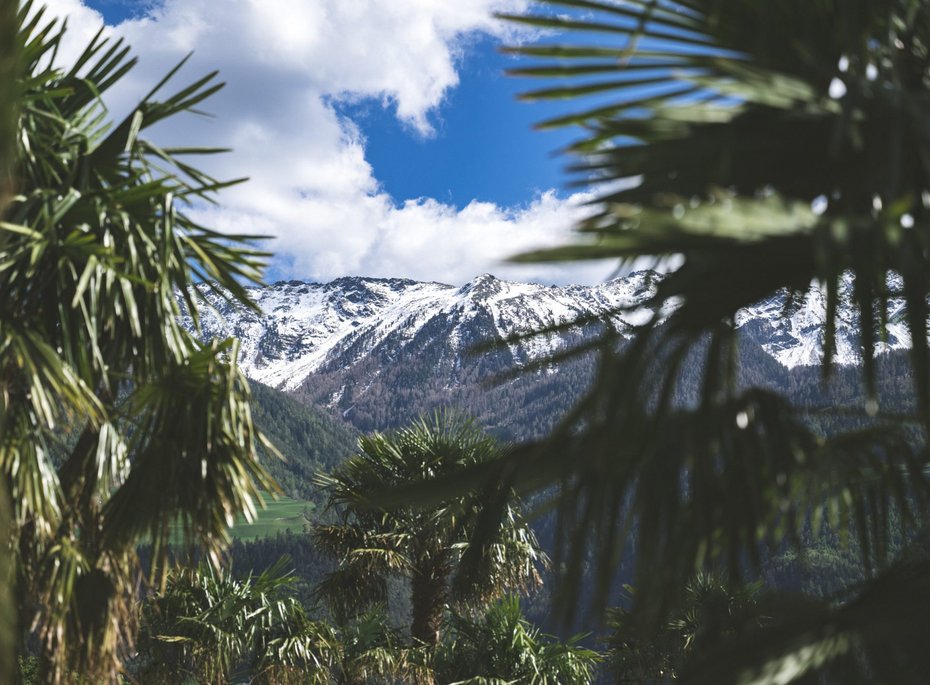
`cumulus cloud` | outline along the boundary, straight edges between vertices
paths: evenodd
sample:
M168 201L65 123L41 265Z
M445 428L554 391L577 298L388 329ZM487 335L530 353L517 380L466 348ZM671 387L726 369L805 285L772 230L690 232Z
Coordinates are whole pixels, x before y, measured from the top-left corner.
M492 12L520 10L526 0L225 0L164 0L145 16L107 29L128 39L141 63L107 103L116 117L187 53L195 52L176 84L218 68L228 86L206 104L218 116L167 123L155 136L172 144L232 147L235 152L202 163L219 178L250 177L249 183L224 192L220 208L200 209L201 217L219 228L274 236L275 273L289 277L323 280L345 275L397 276L459 283L487 271L510 277L556 282L598 280L610 271L602 265L562 270L551 267L504 267L500 260L515 252L564 241L577 214L580 195L564 201L547 192L517 208L505 208L477 199L462 209L428 198L393 198L382 191L365 156L365 138L353 122L337 114L333 100L376 98L407 124L411 135L433 136L431 118L458 81L457 68L468 40L476 34L502 35L511 29L492 19ZM101 25L101 15L76 0L50 0L51 13L68 16L71 37L63 52L72 56Z
M310 197L292 202L277 215L290 212L304 230L280 233L276 243L284 262L277 267L285 274L307 276L323 280L348 274L388 277L403 277L459 284L487 271L512 280L527 280L545 283L598 282L611 273L614 265L599 263L575 266L569 270L557 265L516 265L503 263L503 258L524 251L561 244L566 240L568 228L586 212L580 205L588 197L579 193L564 201L549 191L520 208L503 208L491 202L474 201L459 209L430 198L410 199L398 207L384 194L362 196L350 205L333 197ZM265 215L238 213L227 208L206 210L198 219L228 231L262 231L267 228Z

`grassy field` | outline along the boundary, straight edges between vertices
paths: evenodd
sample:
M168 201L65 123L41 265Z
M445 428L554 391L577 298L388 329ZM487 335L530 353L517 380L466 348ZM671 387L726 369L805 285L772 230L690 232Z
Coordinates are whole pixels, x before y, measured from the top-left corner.
M303 512L308 508L313 509L313 503L293 499L283 496L276 500L267 495L262 494L268 508L258 511L257 519L251 523L247 523L242 517L238 518L231 532L233 537L238 539L249 540L263 537L290 530L295 533L302 532L305 522Z
M261 494L267 508L258 510L256 520L251 523L246 522L243 516L237 517L231 532L232 537L241 540L251 540L271 536L289 530L294 533L303 532L306 521L303 515L305 511L312 510L315 506L312 502L293 499L284 495L276 499L265 493ZM182 532L179 524L175 524L172 528L172 543L178 545L183 543Z
M293 533L302 533L306 522L303 516L304 510L313 509L313 503L282 496L276 500L269 495L262 493L267 509L258 509L258 518L251 523L246 523L245 519L241 517L236 518L236 522L232 529L232 536L240 540L251 540L284 532L289 529Z

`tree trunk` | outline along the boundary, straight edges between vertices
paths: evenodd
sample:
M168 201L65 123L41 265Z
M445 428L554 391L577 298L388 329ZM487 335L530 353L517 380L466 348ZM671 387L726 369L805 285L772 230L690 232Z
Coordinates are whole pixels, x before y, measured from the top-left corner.
M448 571L445 564L428 561L415 568L411 583L412 622L411 633L413 638L431 646L439 642L443 611L448 595Z

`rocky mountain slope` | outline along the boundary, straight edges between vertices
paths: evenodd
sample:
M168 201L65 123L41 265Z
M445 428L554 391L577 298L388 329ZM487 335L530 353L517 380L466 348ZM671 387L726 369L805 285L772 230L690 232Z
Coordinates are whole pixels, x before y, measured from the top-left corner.
M313 374L327 369L352 367L373 355L389 360L403 349L423 344L425 335L443 337L448 354L459 357L466 355L475 343L572 321L585 314L598 314L645 299L653 290L656 274L642 272L595 287L571 286L561 288L501 281L486 273L461 287L397 279L341 278L324 285L297 281L280 282L250 292L262 309L262 316L234 309L214 298L215 314L204 317L203 326L205 337L235 335L242 343L241 365L249 377L282 390L295 391ZM562 348L570 340L564 335L548 335L508 346L512 364L522 364ZM614 319L622 327L625 322L620 316Z
M250 378L285 391L306 402L328 408L363 431L388 428L432 408L451 405L469 411L506 438L527 438L543 434L588 384L594 368L591 358L546 365L496 384L494 379L575 345L592 334L591 326L554 331L475 354L475 346L534 330L568 324L582 316L606 316L622 335L646 315L637 309L620 315L615 310L643 302L653 291L661 276L651 271L641 271L600 285L555 287L501 281L486 273L461 287L399 279L343 278L324 284L290 281L277 283L250 293L263 310L261 315L233 308L217 298L203 318L202 331L205 338L235 336L241 340L241 365ZM779 294L742 312L737 321L746 345L759 347L774 363L764 373L816 364L820 359L825 311L823 292L813 287L803 299L794 302ZM853 365L861 361L854 315L844 316L838 331L837 363ZM881 350L901 349L910 343L897 311L891 311L891 333Z
M818 365L822 358L823 334L827 306L825 293L819 287L811 287L802 299L789 301L784 293L779 293L742 311L737 318L737 324L746 335L752 337L769 354L787 368ZM862 361L862 352L857 333L859 326L858 316L848 303L853 301L853 279L846 276L840 285L839 300L847 306L840 306L836 340L836 363L843 365L859 365ZM910 348L911 340L904 321L904 298L893 298L888 309L888 325L887 338L876 345L878 354ZM890 276L887 285L891 292L899 291L902 286L900 277Z

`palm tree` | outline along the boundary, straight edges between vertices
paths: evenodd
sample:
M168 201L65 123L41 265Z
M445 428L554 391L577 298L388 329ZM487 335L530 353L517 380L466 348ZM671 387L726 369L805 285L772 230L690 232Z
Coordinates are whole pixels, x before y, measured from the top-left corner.
M17 3L11 0L0 2L0 173L0 217L5 210L12 196L12 171L16 141L17 91L16 87L19 64L16 35L16 17ZM7 579L0 589L0 681L12 682L16 663L15 648L17 642L16 633L15 601L12 586L13 569L9 554L1 554L0 559L0 578ZM9 496L5 489L0 486L0 539L10 539L12 532Z
M506 597L495 603L477 618L461 615L452 617L450 633L440 646L434 659L437 682L476 685L492 685L504 683L519 685L559 685L565 683L576 685L588 685L594 681L595 667L601 655L578 644L585 636L575 636L564 642L543 634L523 617L518 597Z
M408 647L399 630L391 626L383 606L375 605L350 620L334 628L338 645L336 661L330 672L330 681L335 685L392 685L397 682L429 682L429 656L421 646Z
M672 683L679 679L684 665L692 654L707 651L740 633L757 630L766 623L766 606L760 595L761 583L753 583L735 587L722 575L699 573L686 585L685 599L678 613L672 617L655 633L644 639L635 622L636 615L623 608L614 608L607 613L610 632L606 640L608 648L606 659L616 684ZM630 598L635 596L635 590L628 586L626 590Z
M309 619L300 603L288 591L294 576L284 572L287 560L283 559L258 575L238 579L228 570L216 570L205 563L195 568L177 568L169 574L165 590L147 601L143 606L141 635L135 676L145 682L183 682L191 678L198 683L222 685L230 682L239 667L246 667L251 683L330 683L330 674L340 650L335 633L329 626Z
M405 646L397 630L391 627L382 607L376 605L338 627L309 618L306 611L292 594L293 574L284 572L288 560L284 558L258 575L236 578L228 568L218 571L205 563L195 567L177 567L169 573L165 589L142 602L138 652L128 666L133 678L142 683L226 683L247 677L254 684L365 685L379 683L386 685L408 680L427 669L427 654Z
M528 590L540 584L538 568L545 560L532 531L523 521L515 503L508 492L489 501L469 492L427 508L399 506L387 510L370 504L371 495L389 488L421 485L438 476L450 475L474 465L490 462L501 454L501 447L469 422L441 412L390 434L377 433L360 439L358 453L332 474L319 480L329 493L329 507L337 511L339 522L314 526L313 535L318 545L338 559L339 568L325 579L318 590L342 620L370 605L387 601L387 582L392 576L409 578L412 610L411 636L425 645L435 645L439 640L444 609L450 600L460 606L479 606L509 590ZM496 506L500 524L486 532L486 540L479 549L468 544L482 506ZM474 558L473 573L460 573L460 561L468 555Z
M55 59L66 28L26 1L17 16L19 110L13 173L16 193L0 224L0 467L12 505L16 541L14 558L21 627L35 631L48 682L60 682L70 670L100 681L114 677L132 629L132 607L137 568L136 545L147 537L162 562L173 525L179 524L191 542L202 543L215 559L236 513L254 514L259 487L274 488L258 461L257 444L263 440L251 423L248 384L236 366L237 348L233 340L203 344L180 325L181 307L197 324L199 301L194 284L253 308L243 284L259 281L263 257L247 236L224 235L193 222L184 207L212 200L213 193L229 183L216 181L184 161L188 155L218 151L159 147L144 137L151 126L195 108L223 85L210 74L168 96L161 94L174 69L122 120L111 126L101 99L135 64L127 46L96 35L71 67L61 69Z
M727 569L734 583L785 544L799 545L807 524L858 537L867 569L882 571L839 605L807 608L708 657L690 676L692 682L786 683L847 656L858 655L868 663L855 677L872 682L922 682L930 670L930 653L914 637L930 630L930 564L890 565L886 555L892 514L901 515L907 532L930 500L927 454L921 433L930 428L930 346L927 327L930 286L930 159L930 4L922 0L627 0L538 0L529 14L506 17L543 30L541 42L510 49L531 61L515 73L563 81L526 93L527 99L595 98L588 105L543 122L542 127L580 125L575 171L599 194L572 245L521 256L521 260L619 259L624 267L650 260L669 271L644 309L653 313L627 341L605 321L596 384L545 443L514 450L498 467L455 476L461 492L503 475L520 493L559 483L560 533L566 560L560 608L572 615L588 557L595 567L592 607L608 606L617 566L635 535L635 622L647 636L682 607L694 571ZM739 311L763 298L783 294L789 302L805 296L813 282L826 299L822 369L829 379L836 348L837 320L847 308L857 312L866 396L856 406L814 408L859 417L859 427L825 436L812 429L811 410L794 405L779 393L740 383L736 322ZM915 410L903 416L880 412L875 351L893 322L908 329ZM702 365L700 393L693 403L674 401L682 368Z

